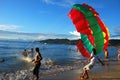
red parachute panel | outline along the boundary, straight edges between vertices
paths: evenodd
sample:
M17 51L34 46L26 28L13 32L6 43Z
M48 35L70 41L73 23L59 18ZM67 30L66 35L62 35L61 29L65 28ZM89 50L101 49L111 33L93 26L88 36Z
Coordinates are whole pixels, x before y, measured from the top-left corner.
M89 58L90 58L90 54L89 53L86 49L82 43L82 41L80 40L77 45L77 47L79 51L80 53L81 51L82 56Z
M96 18L98 22L98 23L101 27L102 31L105 33L105 37L103 38L107 41L104 43L104 50L106 50L109 43L109 35L107 34L109 34L106 28L106 27L99 17L96 16Z
M87 35L89 40L94 47L94 37L92 35L91 33L91 35Z
M83 34L91 34L91 32L88 21L85 19L84 14L77 10L73 8L72 9L68 15L71 19L77 30L79 32Z

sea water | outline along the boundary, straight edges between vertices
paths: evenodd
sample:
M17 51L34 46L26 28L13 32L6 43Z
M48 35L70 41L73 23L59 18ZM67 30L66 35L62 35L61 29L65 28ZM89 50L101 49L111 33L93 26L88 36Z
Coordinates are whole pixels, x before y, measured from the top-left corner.
M77 45L68 45L60 44L62 45L54 44L42 44L38 42L29 41L25 41L11 40L0 40L0 61L1 59L0 66L0 71L4 71L5 72L10 71L14 71L24 69L29 69L30 65L31 67L33 63L29 61L31 60L26 58L24 58L22 54L22 52L24 49L31 50L29 49L39 47L40 51L41 54L43 58L42 62L42 66L51 66L49 65L55 66L53 65L57 66L61 66L72 65L71 62L73 62L73 63L77 60L82 58L81 54L77 51L76 46ZM42 68L43 70L46 68ZM34 54L35 56L35 53Z
M64 71L75 69L82 69L82 68L87 62L83 56L80 53L77 49L76 45L72 45L56 44L42 44L38 42L30 41L12 40L0 40L0 74L1 72L3 76L5 72L12 73L9 75L14 75L12 74L17 73L19 75L25 74L31 71L34 65L28 57L28 59L23 57L22 52L25 49L30 50L32 48L36 49L34 48L38 47L40 50L40 52L43 58L42 63L40 69L40 73L43 75L54 73L58 73ZM110 58L115 57L117 56L117 52L116 52L118 48L114 47L108 47L109 55ZM104 58L104 54L103 53L99 55L99 57ZM30 73L29 75L31 75ZM34 54L35 56L35 53Z

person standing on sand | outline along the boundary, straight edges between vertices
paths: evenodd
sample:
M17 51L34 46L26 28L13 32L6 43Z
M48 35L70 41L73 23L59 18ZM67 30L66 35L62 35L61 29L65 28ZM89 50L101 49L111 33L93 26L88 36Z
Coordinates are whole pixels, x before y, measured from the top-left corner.
M88 72L94 65L96 61L96 49L94 48L93 47L92 52L90 58L90 63L86 65L83 69L82 75L81 75L80 79L88 79L89 77Z
M118 60L120 60L120 49L117 50L118 54Z
M109 54L108 50L107 49L104 51L105 57L105 59L107 59Z
M39 70L41 63L42 57L39 51L39 48L34 49L36 50L36 54L34 59L31 61L35 63L35 66L33 70L33 74L36 76L36 80L40 79L39 78Z

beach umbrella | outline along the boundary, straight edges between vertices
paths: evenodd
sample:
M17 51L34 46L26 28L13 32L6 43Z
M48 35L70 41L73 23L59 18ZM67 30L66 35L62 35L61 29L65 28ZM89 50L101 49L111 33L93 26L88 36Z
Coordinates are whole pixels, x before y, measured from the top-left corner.
M93 48L95 48L98 55L99 54L102 52L102 51L107 49L109 42L109 32L107 27L102 21L99 17L99 14L90 6L86 4L74 4L73 7L68 15L72 21L76 28L77 32L79 32L81 35L81 39L78 43L77 45L78 49L84 57L88 57L89 58Z

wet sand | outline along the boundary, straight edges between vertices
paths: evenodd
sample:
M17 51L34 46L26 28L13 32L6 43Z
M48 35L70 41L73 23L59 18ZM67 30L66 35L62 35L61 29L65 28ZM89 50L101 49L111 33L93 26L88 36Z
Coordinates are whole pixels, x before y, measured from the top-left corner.
M103 66L100 64L95 65L91 71L89 71L89 79L85 79L88 80L120 80L120 61L114 60L111 61L107 60L104 62L106 64ZM79 69L75 70L74 70L63 72L58 74L50 75L52 76L41 77L41 79L39 80L80 80L80 78L81 70Z
M94 68L94 70L90 72L90 80L120 80L120 61L111 61L109 62L105 62L105 66L99 67L100 71L97 72L97 70L96 72Z

